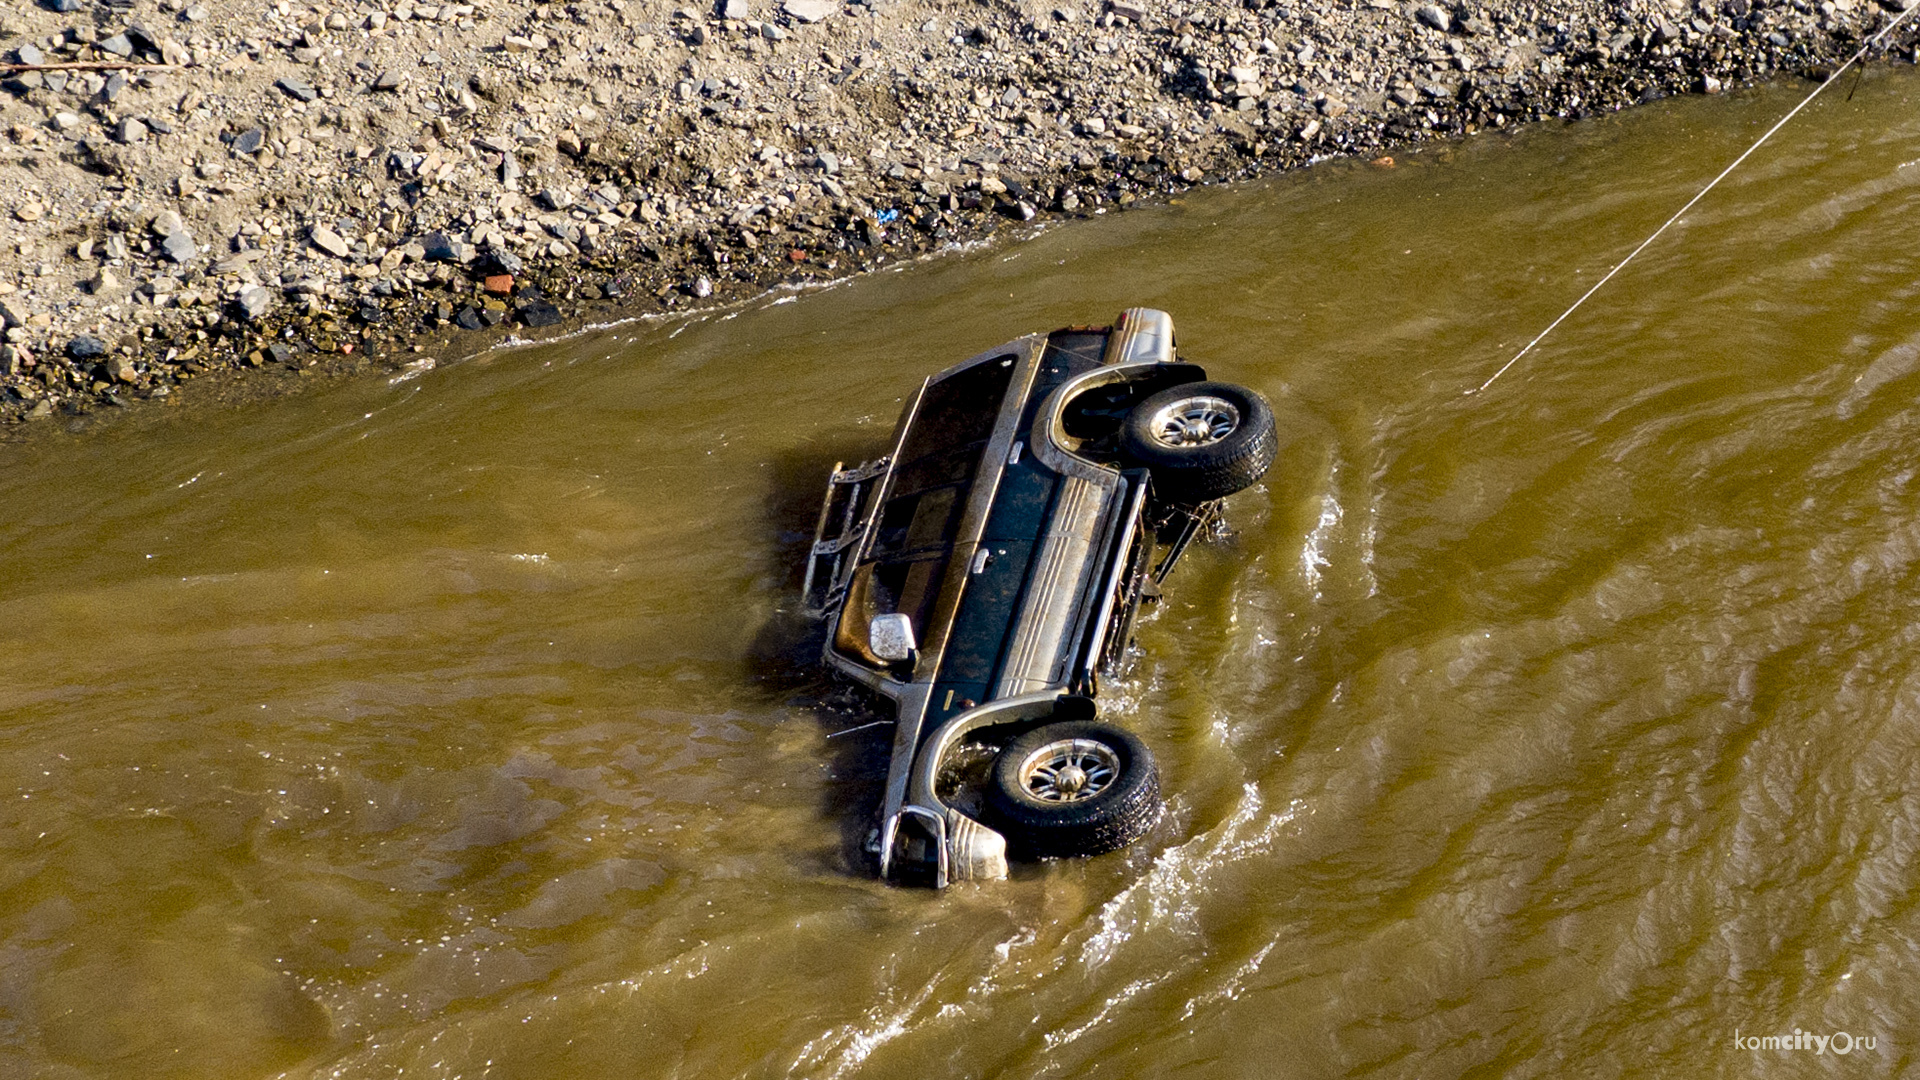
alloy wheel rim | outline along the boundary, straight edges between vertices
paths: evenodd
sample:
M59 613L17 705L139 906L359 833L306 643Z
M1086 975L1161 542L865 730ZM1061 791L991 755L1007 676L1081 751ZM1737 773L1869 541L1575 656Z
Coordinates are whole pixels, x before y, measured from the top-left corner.
M1121 758L1111 747L1091 739L1070 739L1049 743L1030 753L1020 765L1019 778L1022 788L1033 797L1042 801L1064 803L1081 801L1095 797L1112 786L1121 772Z
M1232 434L1240 426L1241 415L1239 409L1231 402L1216 396L1203 395L1178 399L1156 411L1150 422L1150 431L1156 441L1169 447L1193 447L1217 443Z

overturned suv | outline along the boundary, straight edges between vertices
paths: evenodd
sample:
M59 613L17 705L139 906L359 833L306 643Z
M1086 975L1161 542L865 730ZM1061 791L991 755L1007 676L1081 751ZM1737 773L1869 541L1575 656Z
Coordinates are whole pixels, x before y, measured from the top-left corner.
M907 404L886 457L832 475L806 574L806 605L826 620L825 660L832 667L894 701L897 719L875 848L882 877L930 878L934 884L1005 876L1007 854L1041 857L1098 854L1128 845L1150 830L1162 808L1153 756L1136 734L1096 719L1099 681L1119 664L1130 642L1135 614L1217 512L1219 500L1259 480L1277 453L1272 410L1261 396L1175 359L1172 320L1162 311L1135 308L1110 328L1077 327L1021 338L931 376ZM955 791L956 761L986 764L985 775Z

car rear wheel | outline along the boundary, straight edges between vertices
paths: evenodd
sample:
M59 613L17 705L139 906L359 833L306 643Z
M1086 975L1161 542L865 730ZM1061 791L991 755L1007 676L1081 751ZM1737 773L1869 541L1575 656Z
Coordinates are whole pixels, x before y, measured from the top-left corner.
M1031 857L1062 857L1094 855L1122 848L1143 836L1158 819L1161 804L1157 773L1150 751L1136 735L1115 726L1089 720L1045 725L1011 740L994 761L987 792L988 807L1014 850Z
M1277 454L1274 414L1264 397L1249 389L1221 381L1180 384L1146 398L1129 412L1122 426L1122 446L1129 457L1150 470L1157 495L1170 503L1197 504L1232 495L1261 479Z

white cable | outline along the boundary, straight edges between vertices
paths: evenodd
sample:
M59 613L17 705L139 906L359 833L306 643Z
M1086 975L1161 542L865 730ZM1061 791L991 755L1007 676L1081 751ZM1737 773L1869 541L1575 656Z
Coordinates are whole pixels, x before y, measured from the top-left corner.
M1788 122L1903 21L1920 9L1915 6L1906 9L1837 68L1816 88L1624 258L1567 309L1482 384L1463 393L1469 396L1484 391L1503 375L1631 261L1652 243Z

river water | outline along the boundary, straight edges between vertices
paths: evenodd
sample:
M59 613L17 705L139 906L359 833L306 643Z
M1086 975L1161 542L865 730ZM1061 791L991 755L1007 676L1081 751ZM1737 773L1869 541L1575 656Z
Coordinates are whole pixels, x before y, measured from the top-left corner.
M1910 1075L1920 1042L1920 664L1920 78L1873 71L1850 99L1821 100L1486 394L1463 397L1806 91L1794 83L1427 150L1386 169L1343 161L696 319L629 323L257 409L51 435L0 456L0 1077L1765 1077ZM1134 850L937 892L876 884L859 856L887 734L869 703L820 676L793 596L817 494L832 463L874 453L923 374L1023 332L1108 319L1136 303L1172 312L1186 353L1274 400L1284 447L1266 482L1232 501L1231 535L1191 553L1140 630L1140 652L1109 706L1158 752L1170 813ZM1822 1049L1749 1049L1748 1036L1835 1035Z

